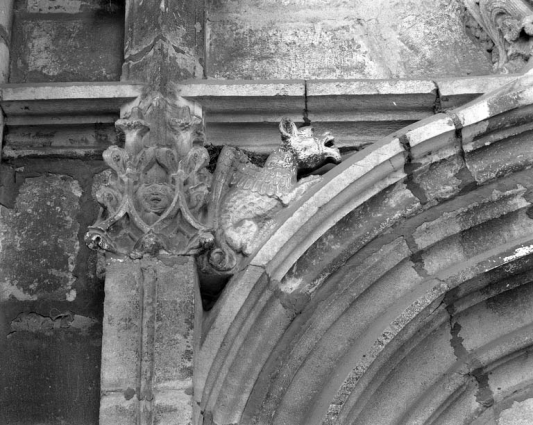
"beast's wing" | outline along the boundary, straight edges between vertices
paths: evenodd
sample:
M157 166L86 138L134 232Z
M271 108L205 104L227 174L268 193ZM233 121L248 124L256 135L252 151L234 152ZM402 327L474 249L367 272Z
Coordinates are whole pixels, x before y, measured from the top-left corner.
M225 146L222 150L217 161L217 166L215 172L211 189L209 213L209 221L214 228L218 228L218 220L221 204L224 197L229 190L231 186L238 185L242 182L248 180L253 180L253 177L261 173L261 168L252 164L246 154L235 148Z
M242 162L238 164L237 171L234 175L232 184L241 189L255 192L261 195L280 198L291 190L293 181L291 168L281 167L269 167L261 168L254 165L249 162Z

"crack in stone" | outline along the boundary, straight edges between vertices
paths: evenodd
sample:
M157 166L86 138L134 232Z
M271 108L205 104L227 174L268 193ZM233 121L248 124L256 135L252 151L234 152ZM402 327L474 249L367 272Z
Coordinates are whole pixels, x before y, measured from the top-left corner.
M0 41L3 41L6 46L9 47L10 43L10 36L6 29L2 26L0 26Z
M311 125L311 121L308 116L309 113L308 108L308 81L304 79L304 105L303 116L304 124L307 125Z
M459 362L464 362L467 366L469 370L467 375L471 377L476 381L477 389L475 396L477 402L482 406L486 408L491 407L494 403L494 396L489 384L489 378L488 374L484 369L482 362L466 349L463 343L465 339L459 335L462 329L462 327L459 322L454 320L455 307L451 304L446 303L448 297L445 297L446 309L449 315L450 330L451 338L450 342L455 356Z
M404 172L406 176L405 184L407 189L419 200L421 204L426 204L428 201L427 197L424 191L419 184L414 181L414 172L417 167L417 163L413 163L413 159L412 152L410 144L409 139L406 134L402 134L398 136L398 139L403 148L406 153L406 156L404 166Z
M461 181L461 189L458 195L460 195L470 191L477 186L476 180L469 168L467 164L466 152L465 152L463 144L463 137L462 133L463 125L458 116L453 113L445 112L447 116L451 119L455 127L455 135L457 139L459 151L458 152L460 158L461 158L463 165L454 177Z

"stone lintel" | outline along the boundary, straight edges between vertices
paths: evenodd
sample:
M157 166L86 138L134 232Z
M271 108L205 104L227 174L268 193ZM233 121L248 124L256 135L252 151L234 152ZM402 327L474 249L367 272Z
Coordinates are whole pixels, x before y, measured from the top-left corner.
M439 89L441 107L446 110L458 107L474 99L480 95L503 86L520 77L520 74L507 74L505 75L496 75L478 76L458 78L441 78L434 80Z
M79 115L102 115L113 113L118 114L122 105L137 98L141 93L143 85L115 82L109 83L100 82L96 83L47 83L25 84L0 84L0 105L9 119L13 117L27 116L29 117L53 115L57 116L66 115L72 116Z
M0 84L0 108L5 115L5 124L9 130L6 135L3 145L3 157L7 158L54 156L70 158L99 158L106 148L118 141L113 124L120 116L120 111L122 106L138 98L142 91L143 85L127 84L118 82L110 83L52 83L30 84Z
M239 80L232 81L188 80L177 86L177 94L200 104L205 112L206 138L209 143L220 146L230 145L265 154L270 153L279 143L278 121L285 116L301 124L310 119L317 132L330 131L336 138L335 143L344 152L357 150L416 121L430 116L439 109L449 109L464 104L484 93L490 88L502 86L519 75L484 76L419 80ZM55 126L67 130L70 125L112 124L118 117L121 106L134 100L142 93L143 84L109 83L0 84L0 106L6 114L6 125L19 128L26 134L37 131L43 126ZM60 141L38 141L36 146L31 146L38 138L25 139L18 137L16 131L11 131L4 155L8 157L55 154L62 156L76 156L99 155L110 143L99 146L90 145L63 146Z

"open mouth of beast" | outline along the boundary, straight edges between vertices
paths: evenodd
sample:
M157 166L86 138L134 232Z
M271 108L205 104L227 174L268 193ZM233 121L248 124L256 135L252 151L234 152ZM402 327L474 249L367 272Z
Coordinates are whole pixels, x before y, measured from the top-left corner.
M340 163L342 159L339 149L335 146L334 141L334 137L330 135L326 135L323 143L326 162L332 162L336 164Z

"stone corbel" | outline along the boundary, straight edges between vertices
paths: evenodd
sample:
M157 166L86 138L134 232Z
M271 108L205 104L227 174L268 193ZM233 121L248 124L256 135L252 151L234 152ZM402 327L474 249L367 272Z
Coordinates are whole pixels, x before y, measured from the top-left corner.
M116 123L116 127L125 137L124 147L111 146L103 154L104 160L114 172L108 183L97 191L96 197L102 207L100 216L95 224L90 227L86 235L86 243L93 249L99 248L105 251L135 259L142 258L146 253L156 257L159 253L178 255L192 255L200 252L213 244L213 232L205 223L207 215L207 196L210 189L212 177L206 168L209 162L209 154L203 146L203 122L200 110L195 104L179 98L174 101L157 94L152 94L145 97Z
M531 0L464 0L464 4L471 15L488 36L494 44L492 51L492 58L495 70L506 73L513 72L518 72L528 63L533 51L533 6Z

